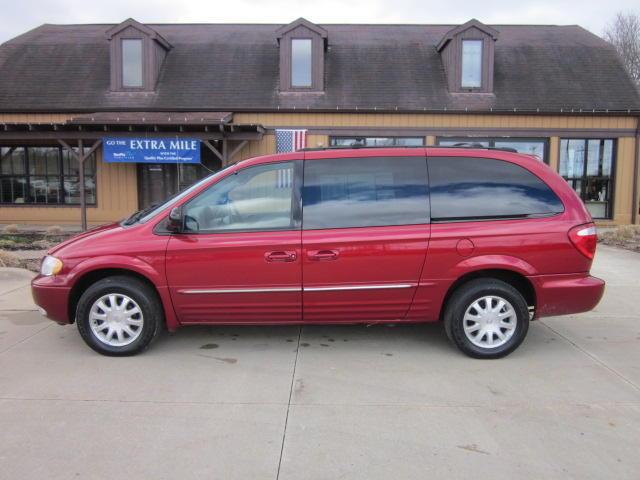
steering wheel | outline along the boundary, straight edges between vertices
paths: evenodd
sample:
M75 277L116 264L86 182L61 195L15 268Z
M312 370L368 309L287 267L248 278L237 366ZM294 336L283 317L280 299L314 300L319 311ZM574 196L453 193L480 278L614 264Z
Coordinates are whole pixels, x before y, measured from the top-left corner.
M186 228L186 230L191 231L199 231L200 227L199 228L199 223L195 217L189 215L185 215L184 220L184 224Z

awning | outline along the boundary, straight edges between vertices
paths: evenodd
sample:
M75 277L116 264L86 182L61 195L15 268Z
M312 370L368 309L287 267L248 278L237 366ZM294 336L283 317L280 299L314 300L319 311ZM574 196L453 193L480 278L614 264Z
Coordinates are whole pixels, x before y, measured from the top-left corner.
M232 112L96 112L81 115L59 122L8 122L0 123L0 140L12 140L16 141L29 140L64 139L98 139L106 136L135 137L144 136L149 138L165 136L195 138L201 140L260 140L265 132L264 126L257 124L234 124Z

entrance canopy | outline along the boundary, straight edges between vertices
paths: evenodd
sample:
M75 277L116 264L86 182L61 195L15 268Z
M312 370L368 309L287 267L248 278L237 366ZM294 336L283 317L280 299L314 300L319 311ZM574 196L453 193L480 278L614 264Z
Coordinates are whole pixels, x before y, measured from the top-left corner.
M0 140L59 139L98 139L104 136L138 136L142 133L149 137L167 135L179 137L184 136L206 140L260 140L264 133L264 128L257 124L233 124L233 114L229 112L98 112L75 116L63 122L32 123L18 122L4 122L0 124Z
M147 139L187 139L199 141L219 158L223 167L230 163L233 159L248 142L262 139L265 129L259 124L234 124L232 112L142 112L123 111L119 112L97 112L78 115L59 122L0 122L0 142L3 146L22 145L40 145L54 143L58 144L69 151L70 155L83 165L85 160L102 145L104 139L142 138ZM84 192L84 168L79 168L79 182L82 228L86 229L86 208Z

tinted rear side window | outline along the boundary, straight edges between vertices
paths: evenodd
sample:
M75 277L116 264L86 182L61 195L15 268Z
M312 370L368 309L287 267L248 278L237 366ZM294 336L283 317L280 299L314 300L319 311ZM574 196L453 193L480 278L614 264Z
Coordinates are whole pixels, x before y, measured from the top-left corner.
M303 229L320 229L415 224L428 223L429 214L426 159L422 157L380 157L378 158L347 158L305 161L303 196Z
M432 222L498 218L507 218L560 213L564 210L563 204L552 190L536 176L520 166L505 161L481 158L445 157L428 158L430 186Z

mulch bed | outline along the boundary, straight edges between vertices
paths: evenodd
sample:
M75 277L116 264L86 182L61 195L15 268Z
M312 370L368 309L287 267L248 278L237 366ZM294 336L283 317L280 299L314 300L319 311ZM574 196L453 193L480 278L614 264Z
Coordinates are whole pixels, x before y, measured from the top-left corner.
M19 232L15 233L0 233L0 249L9 251L28 250L46 250L71 237L74 234L51 234L27 232Z
M640 253L640 225L627 225L599 233L598 238L598 242L603 244L620 248Z

